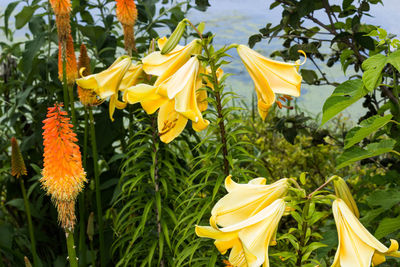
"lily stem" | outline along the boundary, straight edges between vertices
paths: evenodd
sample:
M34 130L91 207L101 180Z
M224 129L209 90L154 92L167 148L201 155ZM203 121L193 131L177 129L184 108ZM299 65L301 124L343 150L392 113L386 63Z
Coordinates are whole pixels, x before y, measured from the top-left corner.
M297 266L301 267L302 266L303 248L307 245L306 238L308 226L308 222L307 221L311 200L309 197L306 202L303 210L302 219L302 230L299 244L299 248L297 252L298 255L296 265Z
M76 256L75 246L74 243L73 230L65 229L66 238L67 242L68 258L70 265L70 267L78 267L78 260Z
M211 69L212 77L212 83L214 87L214 94L216 102L217 115L217 119L220 131L220 134L222 145L223 163L225 176L228 176L230 172L229 166L228 155L228 149L227 145L226 130L224 120L222 103L221 94L222 89L221 89L218 81L217 72L217 68L214 59L212 59L207 45L202 42L204 50L208 60Z
M97 215L99 227L99 232L100 254L100 266L105 266L106 262L106 254L104 240L104 230L102 210L101 200L100 183L99 173L98 158L97 146L96 141L96 137L94 121L93 113L91 107L88 107L89 113L90 135L92 149L93 163L95 183L96 202L97 210Z
M333 176L330 178L324 183L312 192L307 196L307 199L311 199L314 194L322 189L328 185L333 179L337 177L338 176Z
M24 201L26 215L27 217L29 232L30 237L32 254L33 258L34 266L39 266L39 260L37 254L36 247L36 243L34 233L30 208L28 199L25 188L23 179L19 177L20 186Z
M71 112L70 112L72 120L72 123L75 128L77 128L77 125L75 109L74 103L73 88L73 84L68 84L69 101Z
M156 120L156 116L152 118L153 133L152 137L153 145L153 157L154 179L154 187L156 199L155 203L156 209L157 231L159 240L160 240L161 232L161 224L160 220L161 216L161 210L158 209L162 207L157 204L157 198L160 198L159 203L163 203L161 201L161 196L159 191L159 187L158 178L159 180L158 171L158 150L159 144L157 136ZM163 258L161 256L160 261L160 267L164 267L165 266ZM162 255L161 247L159 242L159 255Z

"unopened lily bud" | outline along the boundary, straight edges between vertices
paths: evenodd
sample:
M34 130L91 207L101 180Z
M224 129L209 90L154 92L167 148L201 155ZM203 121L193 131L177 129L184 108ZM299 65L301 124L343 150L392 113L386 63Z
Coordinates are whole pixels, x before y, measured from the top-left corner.
M335 177L333 180L333 184L335 189L335 193L338 198L342 199L358 219L360 216L359 211L358 209L355 201L346 182L340 177Z
M168 53L172 51L178 44L185 30L186 26L186 19L185 19L180 22L179 23L174 31L171 35L170 37L163 47L161 51L162 56L163 55Z

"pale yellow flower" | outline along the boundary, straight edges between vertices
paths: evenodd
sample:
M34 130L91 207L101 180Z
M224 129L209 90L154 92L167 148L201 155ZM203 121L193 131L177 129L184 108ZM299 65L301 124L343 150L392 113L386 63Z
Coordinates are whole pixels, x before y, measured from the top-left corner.
M332 267L367 267L371 266L371 262L375 266L385 262L385 256L393 256L400 257L398 250L398 244L396 240L391 240L391 244L389 248L385 246L374 237L359 221L352 211L343 200L338 198L333 203L332 207L338 233L339 244Z
M302 63L289 63L281 62L269 59L256 52L248 47L240 44L237 48L238 53L255 84L255 87L258 99L258 111L263 120L266 118L269 109L275 101L275 94L279 94L290 95L296 97L300 97L300 89L302 78L298 72L298 68ZM305 55L304 51L299 50L299 51Z
M204 130L210 122L204 119L197 103L196 92L198 87L201 86L201 80L199 74L200 63L197 57L192 57L176 72L157 86L142 84L128 88L124 94L124 100L131 104L140 102L147 113L151 114L160 108L158 115L158 129L161 141L169 143L183 131L189 118L192 122L192 126L194 130L199 131Z
M195 230L197 235L201 237L206 237L215 239L214 243L217 248L222 254L226 253L228 249L231 249L229 261L233 266L248 267L257 267L263 264L263 266L269 267L268 252L269 247L274 240L276 231L280 220L284 213L286 205L284 199L278 199L261 210L256 214L237 223L223 228L216 229L212 227L200 226L196 226Z
M343 178L337 176L333 179L333 183L335 191L336 196L344 201L357 218L361 217L360 216L358 208L349 188Z
M178 45L170 52L162 56L160 51L154 52L142 59L143 67L144 71L148 74L159 76L154 85L157 86L174 74L179 69L190 59L192 55L201 53L201 47L200 40L196 39L191 42L185 46ZM161 51L167 41L166 36L158 40L158 46Z
M76 83L81 87L85 89L92 89L102 100L110 96L109 111L111 120L113 120L113 115L115 108L122 109L126 107L126 103L122 102L118 100L118 92L126 89L136 84L143 72L141 64L132 64L131 58L127 56L122 56L115 61L109 68L99 73L86 76L76 80ZM82 73L83 69L79 71Z
M222 227L226 227L240 222L256 214L260 211L265 208L277 199L284 197L287 193L289 186L289 182L287 178L281 179L270 185L266 185L266 178L257 178L252 180L247 184L239 184L232 181L231 176L228 176L225 180L225 187L228 192L229 193L219 200L213 208L211 212L210 225L216 227L218 225Z

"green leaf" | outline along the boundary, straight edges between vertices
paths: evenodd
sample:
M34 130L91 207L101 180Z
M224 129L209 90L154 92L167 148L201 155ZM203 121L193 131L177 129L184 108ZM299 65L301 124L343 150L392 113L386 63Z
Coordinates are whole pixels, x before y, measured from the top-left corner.
M379 239L384 237L400 229L400 216L399 216L395 218L385 218L380 222L378 227L375 232L375 237Z
M364 73L362 79L365 86L369 91L372 91L376 87L379 82L380 84L381 77L381 73L384 67L388 61L388 59L385 55L379 54L377 54L367 59L362 63L362 67L364 71Z
M15 25L16 29L20 29L28 22L29 22L34 12L38 7L36 6L25 6L20 13L18 13L15 17Z
M8 34L8 24L9 18L11 14L14 10L15 8L19 3L19 1L14 1L16 2L11 2L7 7L4 14L4 30L7 37Z
M376 115L365 120L360 123L360 126L354 128L349 131L346 136L344 149L347 149L359 142L372 133L376 131L387 124L391 119L393 116L389 114L383 117Z
M388 63L389 63L393 66L400 72L400 50L398 50L394 52L388 56Z
M313 70L301 69L301 71L300 71L303 78L306 83L311 85L315 83L318 79L318 77L315 71Z
M381 154L387 153L391 151L396 143L396 141L392 139L383 140L378 143L372 143L365 147L365 149L358 147L353 147L345 151L342 155L338 157L337 162L338 165L337 168L338 169L342 168L360 160L380 155Z
M23 53L22 59L19 64L20 64L25 75L29 74L32 68L32 63L34 58L38 52L39 52L45 41L45 39L43 35L41 35L36 38L32 40L25 43L25 50Z
M345 82L341 84L336 88L332 94L325 102L323 108L323 115L322 119L321 126L331 119L339 113L354 103L367 94L368 92L364 87L362 82L359 78L354 80L350 80Z

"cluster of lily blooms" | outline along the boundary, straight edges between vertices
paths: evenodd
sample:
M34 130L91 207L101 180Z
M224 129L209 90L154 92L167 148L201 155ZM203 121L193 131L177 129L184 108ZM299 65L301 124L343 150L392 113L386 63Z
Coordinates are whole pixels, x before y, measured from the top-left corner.
M290 209L285 201L290 185L290 179L285 178L266 186L266 178L256 178L245 184L234 183L229 175L225 180L225 188L229 193L218 201L211 211L210 226L196 226L196 234L201 237L205 237L215 239L214 244L223 255L230 249L229 262L232 266L248 267L269 266L268 253L268 248L277 244L276 237L279 222L284 215L290 214ZM333 213L337 228L339 244L332 267L364 267L375 266L384 262L386 256L400 257L397 241L392 240L389 249L374 237L358 220L359 214L358 209L348 187L343 179L337 176L331 178L335 188L336 197L332 205Z

